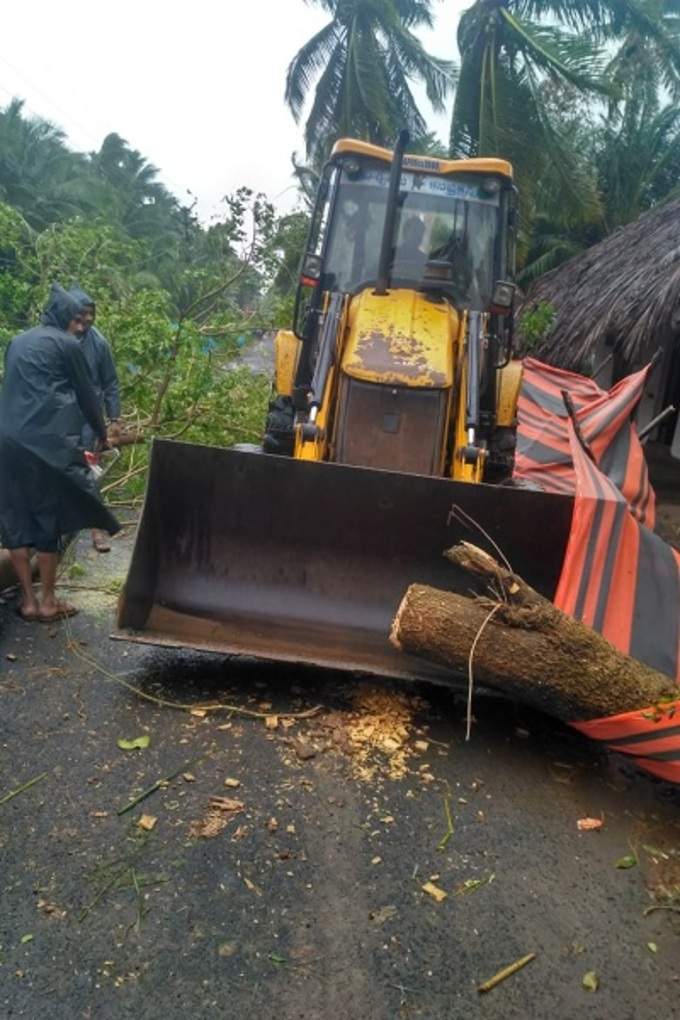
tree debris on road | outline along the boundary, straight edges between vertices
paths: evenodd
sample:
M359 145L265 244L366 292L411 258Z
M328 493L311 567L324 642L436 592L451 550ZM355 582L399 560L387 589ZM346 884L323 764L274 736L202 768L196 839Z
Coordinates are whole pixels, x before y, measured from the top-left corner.
M513 963L502 969L477 988L479 993L487 993L503 981L517 972L535 959L537 954L532 952L522 957Z

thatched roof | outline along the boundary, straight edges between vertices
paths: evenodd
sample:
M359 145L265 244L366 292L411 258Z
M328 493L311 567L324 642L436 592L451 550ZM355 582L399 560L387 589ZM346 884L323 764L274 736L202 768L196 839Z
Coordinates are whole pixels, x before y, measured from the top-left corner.
M528 291L523 307L524 312L539 302L551 302L557 313L549 334L536 354L548 362L569 369L587 371L595 351L604 342L618 347L629 366L641 363L659 346L680 341L680 200L657 208L617 231L603 241L537 280Z

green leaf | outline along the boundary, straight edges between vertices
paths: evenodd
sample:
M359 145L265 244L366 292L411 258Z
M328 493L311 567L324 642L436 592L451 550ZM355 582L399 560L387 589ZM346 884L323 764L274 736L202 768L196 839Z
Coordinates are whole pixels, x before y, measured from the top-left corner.
M594 971L589 971L584 974L582 981L582 985L585 990L594 992L598 990L599 984L599 979L597 973Z
M68 569L68 575L69 579L75 579L83 577L86 573L86 569L78 562L74 562Z
M30 934L25 934L21 937L20 942L21 944L25 944L30 942L34 939L34 935L29 933Z
M656 943L654 942L648 942L646 945L650 952L654 953L655 955L658 951L658 947Z
M269 960L277 965L286 964L286 959L279 954L275 952L269 954Z
M147 734L131 739L119 738L117 744L119 748L126 751L138 749L144 749L148 747L150 743L150 736Z
M637 857L633 854L627 855L620 858L616 861L615 866L618 869L629 869L636 866L638 863Z

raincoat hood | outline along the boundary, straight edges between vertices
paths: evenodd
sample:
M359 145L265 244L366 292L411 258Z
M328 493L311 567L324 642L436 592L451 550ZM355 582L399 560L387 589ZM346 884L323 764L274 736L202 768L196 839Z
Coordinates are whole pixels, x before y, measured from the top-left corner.
M70 322L79 315L81 307L75 299L58 284L52 284L48 303L43 314L42 319L44 325L54 327L65 332Z
M90 307L94 309L96 308L96 303L92 298L77 285L73 285L68 292L69 296L78 304L80 310Z

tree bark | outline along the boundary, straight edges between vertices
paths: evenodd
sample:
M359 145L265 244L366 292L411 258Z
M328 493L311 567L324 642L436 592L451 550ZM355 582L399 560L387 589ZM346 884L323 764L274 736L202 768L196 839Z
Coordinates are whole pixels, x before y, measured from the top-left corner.
M667 677L619 652L595 631L567 616L518 577L480 549L464 542L444 554L457 566L464 569L481 590L469 597L416 584L408 588L394 619L390 640L399 649L451 668L456 673L467 675L471 650L478 635L472 666L475 683L495 689L568 722L590 720L650 706L678 696L677 684Z

